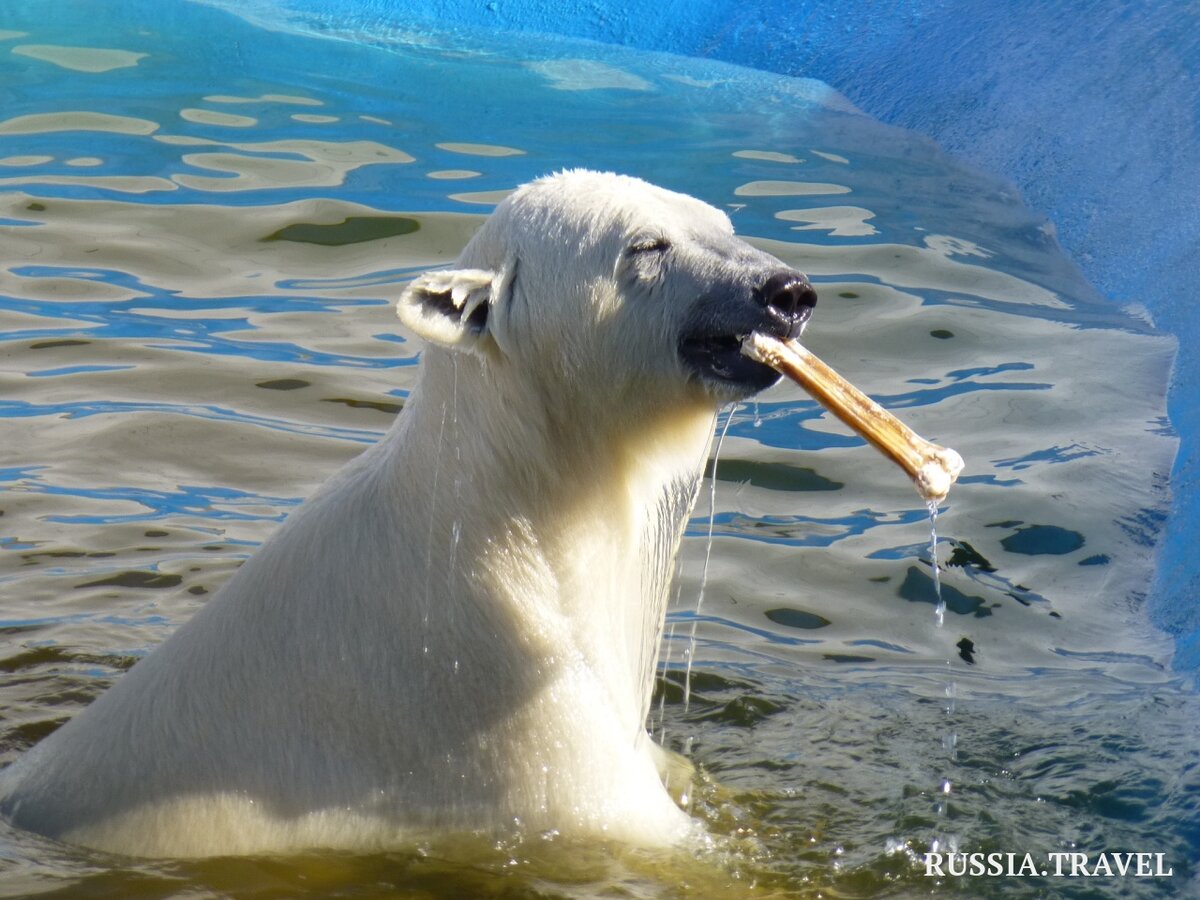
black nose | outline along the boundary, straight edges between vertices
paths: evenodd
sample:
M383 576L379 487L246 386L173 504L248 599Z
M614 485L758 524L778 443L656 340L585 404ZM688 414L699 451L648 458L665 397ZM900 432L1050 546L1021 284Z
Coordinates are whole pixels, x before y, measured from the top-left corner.
M799 336L817 301L817 294L805 276L799 272L788 271L774 274L763 285L760 290L760 296L769 313L786 331L786 337L795 338Z

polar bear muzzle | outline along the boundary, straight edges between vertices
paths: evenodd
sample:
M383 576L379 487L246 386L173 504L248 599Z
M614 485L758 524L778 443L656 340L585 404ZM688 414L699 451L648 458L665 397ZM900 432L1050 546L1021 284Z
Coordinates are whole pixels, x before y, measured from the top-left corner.
M724 295L705 298L698 302L679 345L680 355L695 376L707 385L746 396L770 387L780 379L778 373L763 364L750 360L741 353L741 345L745 337L755 331L785 340L799 338L817 303L817 294L804 274L790 269L773 272L746 297Z

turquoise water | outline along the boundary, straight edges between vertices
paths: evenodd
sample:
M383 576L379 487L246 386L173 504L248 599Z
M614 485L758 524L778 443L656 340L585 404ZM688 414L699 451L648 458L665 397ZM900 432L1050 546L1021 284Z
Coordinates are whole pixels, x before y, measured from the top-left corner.
M419 347L403 335L388 305L413 272L450 261L503 191L554 168L581 166L626 171L728 208L740 233L811 275L822 299L807 339L812 349L927 436L960 450L968 465L937 522L947 622L935 625L927 511L902 476L795 389L782 386L731 412L711 511L703 498L688 531L652 729L705 771L694 809L723 840L714 853L666 859L619 848L563 848L521 835L469 848L434 843L381 855L144 864L103 857L0 830L0 892L73 896L598 896L712 896L738 887L769 895L1183 896L1196 887L1197 705L1168 670L1171 647L1141 616L1175 443L1163 416L1172 342L1092 291L1010 187L958 165L918 135L879 125L823 85L715 64L548 39L507 39L381 24L309 23L321 36L271 29L201 5L9 4L0 15L0 228L4 248L0 278L0 629L0 747L7 762L77 710L191 613L316 484L386 429L411 388ZM1171 880L925 879L919 858L934 840L974 852L1161 851L1175 870ZM698 636L690 703L683 705L682 670L693 622ZM695 611L710 529L714 537L702 609Z

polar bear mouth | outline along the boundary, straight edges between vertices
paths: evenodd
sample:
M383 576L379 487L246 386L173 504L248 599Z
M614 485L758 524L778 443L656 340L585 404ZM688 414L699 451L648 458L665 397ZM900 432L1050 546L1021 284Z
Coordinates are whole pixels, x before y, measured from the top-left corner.
M745 397L776 384L780 376L775 370L744 355L740 347L751 332L760 332L782 340L792 340L800 336L816 305L817 295L805 276L795 270L783 269L773 273L749 294L722 295L717 291L698 302L694 308L691 328L686 330L679 344L680 357L703 382L733 389Z
M741 353L741 346L748 333L695 336L684 337L680 345L680 354L686 364L701 380L739 389L742 393L751 394L765 389L776 383L781 376L769 366L753 361Z

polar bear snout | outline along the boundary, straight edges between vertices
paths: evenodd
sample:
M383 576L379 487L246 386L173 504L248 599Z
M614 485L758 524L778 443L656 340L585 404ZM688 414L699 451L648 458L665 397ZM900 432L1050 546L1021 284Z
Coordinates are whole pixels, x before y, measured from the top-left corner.
M679 354L693 377L724 400L751 395L773 385L779 378L774 370L741 354L741 343L751 332L760 332L782 339L794 339L801 334L815 307L817 294L804 274L794 269L772 268L760 280L750 281L753 286L732 284L710 293L696 304L680 339Z
M802 273L788 270L776 273L769 278L757 292L769 316L782 331L777 336L795 340L800 336L812 313L817 301L817 294L808 280Z

